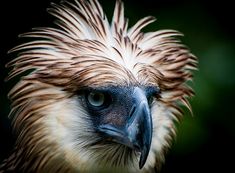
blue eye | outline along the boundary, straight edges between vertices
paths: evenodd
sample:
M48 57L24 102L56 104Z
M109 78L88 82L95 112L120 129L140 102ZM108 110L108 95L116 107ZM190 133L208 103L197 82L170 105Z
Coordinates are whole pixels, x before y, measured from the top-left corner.
M105 101L105 95L103 93L99 92L90 92L87 96L87 100L89 104L95 107L99 107L104 105Z

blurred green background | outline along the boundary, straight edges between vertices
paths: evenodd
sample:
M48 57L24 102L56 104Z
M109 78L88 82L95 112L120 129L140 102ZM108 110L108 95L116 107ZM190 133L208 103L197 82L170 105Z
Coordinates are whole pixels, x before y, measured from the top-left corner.
M228 156L234 157L235 151L235 114L233 109L235 105L234 99L235 97L235 33L233 7L232 3L228 0L220 1L211 1L195 0L191 1L177 0L147 0L141 1L125 0L125 15L130 19L130 24L134 24L137 20L148 15L156 16L157 21L146 28L145 31L152 31L160 29L174 29L184 33L183 41L199 59L199 70L194 73L195 77L192 85L197 95L191 101L194 114L192 117L187 110L184 119L178 126L178 136L167 156L162 172L198 172L205 169L210 171L215 170L225 172L231 168L233 169L232 164L235 159ZM9 90L13 85L14 81L4 83L4 78L7 74L4 64L13 58L6 54L8 50L21 42L17 37L18 34L30 31L31 27L44 26L52 26L53 18L47 14L46 8L50 6L48 1L27 1L23 0L14 2L10 1L0 7L8 9L1 11L1 31L0 82L0 161L7 156L14 142L14 138L11 134L10 121L6 118L9 111L9 102L6 95ZM111 18L114 5L114 0L100 0L110 20ZM59 2L59 0L53 0L53 2Z

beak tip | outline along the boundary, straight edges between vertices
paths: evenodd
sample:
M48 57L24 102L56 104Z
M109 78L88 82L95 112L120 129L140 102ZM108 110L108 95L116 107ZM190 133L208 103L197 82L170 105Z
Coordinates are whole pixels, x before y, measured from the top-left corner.
M144 167L146 160L147 159L143 159L142 155L139 162L139 169L142 169Z
M144 165L143 162L142 164L140 160L139 165L139 169L142 169Z
M141 152L141 154L139 162L139 169L142 169L144 166L147 160L148 155L149 151L145 146L144 148Z

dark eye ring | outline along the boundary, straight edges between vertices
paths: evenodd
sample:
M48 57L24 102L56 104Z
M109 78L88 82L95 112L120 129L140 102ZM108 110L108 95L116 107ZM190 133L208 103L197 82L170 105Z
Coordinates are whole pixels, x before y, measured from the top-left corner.
M151 105L154 101L160 97L160 91L161 93L160 88L156 87L153 87L151 86L147 88L147 96L148 104Z
M149 106L150 105L154 102L155 97L152 95L147 98Z

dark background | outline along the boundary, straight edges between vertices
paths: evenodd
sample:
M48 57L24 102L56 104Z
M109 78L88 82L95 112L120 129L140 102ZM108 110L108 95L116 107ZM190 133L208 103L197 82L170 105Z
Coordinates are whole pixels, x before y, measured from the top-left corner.
M174 29L184 33L183 41L199 59L199 71L195 72L195 78L193 84L197 95L191 101L193 108L194 116L191 116L187 111L184 120L178 125L178 136L166 158L162 171L163 173L178 172L200 172L204 171L217 172L233 172L234 168L233 164L235 160L235 115L234 111L235 103L235 41L234 13L233 4L228 0L218 1L211 1L195 0L191 1L175 0L147 0L141 1L125 0L125 11L126 15L130 20L130 24L134 24L138 19L147 15L156 16L158 20L144 30L148 31L162 29ZM27 0L16 1L11 0L0 4L1 11L0 61L0 161L7 156L14 142L14 138L11 133L10 122L7 117L10 109L7 93L14 84L15 80L5 83L4 79L7 75L8 70L4 68L4 64L14 57L7 55L7 51L23 41L16 38L20 34L31 30L32 27L47 26L53 26L52 22L53 18L45 11L50 5L50 1L43 0L25 1ZM114 5L114 1L110 0L100 0L110 20ZM57 0L53 0L53 2L60 2Z

